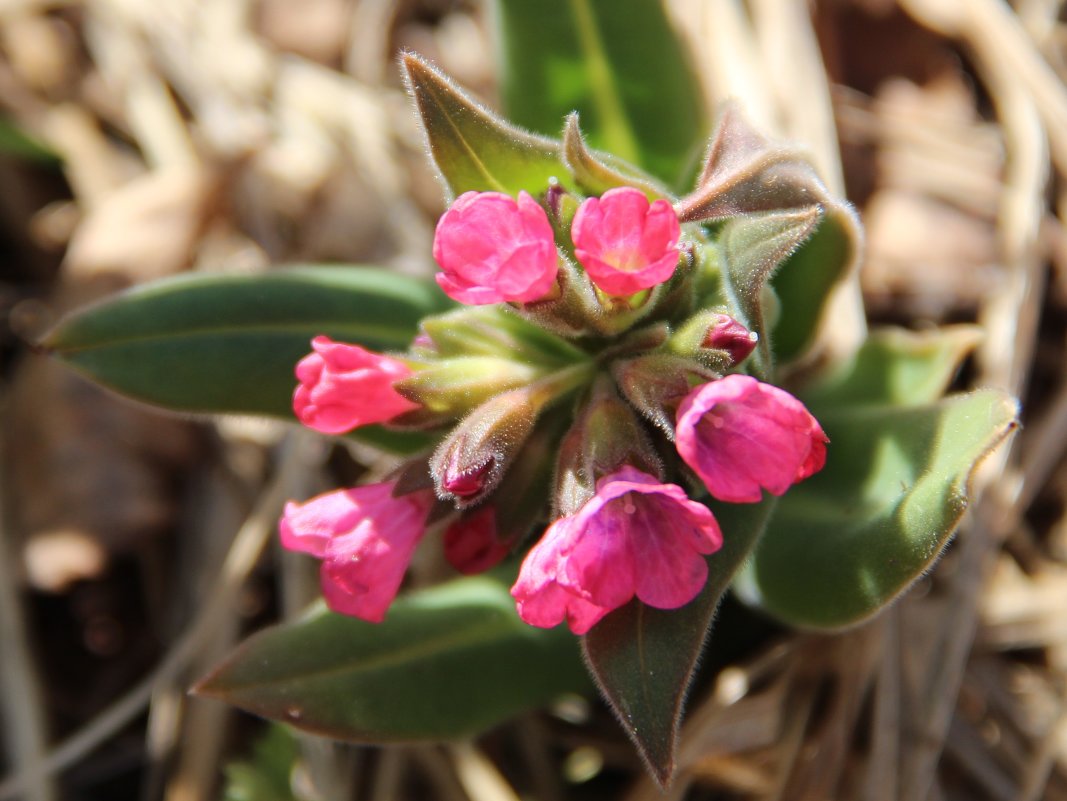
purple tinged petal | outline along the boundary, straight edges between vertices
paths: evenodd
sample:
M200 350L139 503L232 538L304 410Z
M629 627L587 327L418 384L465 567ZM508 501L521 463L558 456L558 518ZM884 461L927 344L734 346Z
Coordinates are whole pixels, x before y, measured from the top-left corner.
M709 509L689 499L681 487L661 483L657 478L627 465L598 482L596 495L575 514L556 521L528 554L512 592L522 618L533 625L552 626L567 619L574 634L583 634L606 613L627 603L636 594L643 602L658 608L677 608L692 600L702 589L708 573L704 557L721 547L722 535Z
M682 458L697 474L714 497L727 502L759 502L763 489L780 496L791 486L821 469L825 463L827 438L818 423L800 401L785 391L747 376L736 374L697 387L682 401L677 414L677 449Z
M331 610L373 622L381 622L400 586L415 548L424 534L426 517L433 502L432 492L426 490L394 498L395 481L322 494L303 504L288 503L279 526L283 547L304 552L322 559L321 581L324 597Z

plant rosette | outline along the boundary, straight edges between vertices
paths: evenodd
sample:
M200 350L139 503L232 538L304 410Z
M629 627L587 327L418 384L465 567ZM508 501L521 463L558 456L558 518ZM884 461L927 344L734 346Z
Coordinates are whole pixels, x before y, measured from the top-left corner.
M741 596L790 624L831 629L862 621L899 596L935 559L963 515L973 468L1015 426L1015 402L992 390L941 398L974 337L963 329L923 335L881 331L856 348L839 348L827 300L855 271L861 229L850 207L829 194L801 152L764 138L731 106L723 110L693 191L676 197L659 177L589 147L573 114L558 141L523 132L483 108L418 56L402 61L433 161L451 200L435 230L436 287L344 267L218 284L184 282L140 290L61 324L44 345L95 379L137 397L184 410L287 413L322 434L355 436L409 453L394 474L375 484L339 489L286 506L280 525L282 545L321 560L322 592L330 611L256 635L199 687L251 710L340 738L369 742L460 736L577 683L548 665L576 664L566 630L580 637L588 669L660 782L669 781L680 708L719 600L741 571ZM204 336L196 352L217 354L178 384L154 383L130 366L131 348ZM397 598L418 547L439 547L465 580ZM450 718L423 724L404 718L424 686L470 689ZM272 369L269 400L239 400L240 353L253 340ZM383 677L374 672L375 652L419 641L426 637L421 665ZM204 305L245 309L254 291L259 305L228 329L209 317ZM154 371L191 369L172 348ZM215 378L234 393L196 397ZM296 388L276 391L295 368ZM510 591L499 585L511 563Z

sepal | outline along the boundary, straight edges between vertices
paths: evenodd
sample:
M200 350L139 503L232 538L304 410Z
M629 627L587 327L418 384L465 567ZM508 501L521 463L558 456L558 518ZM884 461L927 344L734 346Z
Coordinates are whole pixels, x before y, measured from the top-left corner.
M623 396L647 418L670 438L674 438L674 424L676 409L694 385L720 378L720 374L689 358L666 352L657 352L617 362L613 368L613 375Z
M627 465L661 479L663 475L661 462L644 428L631 409L618 395L607 376L602 376L594 386L590 399L582 409L560 444L553 499L554 518L573 515L595 494L597 481Z

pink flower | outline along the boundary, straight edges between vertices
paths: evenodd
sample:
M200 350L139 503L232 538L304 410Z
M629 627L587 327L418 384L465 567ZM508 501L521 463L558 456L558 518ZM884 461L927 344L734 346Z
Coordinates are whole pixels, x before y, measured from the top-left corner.
M736 503L761 501L763 488L779 496L791 486L820 470L825 464L827 438L817 421L797 399L785 391L745 375L734 374L694 388L681 403L677 416L676 445L682 458L698 475L714 498Z
M558 270L557 254L552 227L545 212L530 195L521 191L517 202L510 196L495 192L468 192L461 195L438 221L434 238L433 255L443 272L436 275L437 282L448 296L462 303L474 305L508 302L525 303L541 299L551 292Z
M308 553L323 560L320 576L323 594L329 609L372 622L381 622L397 593L415 548L424 534L427 515L433 503L433 493L427 490L398 497L392 495L396 482L385 482L325 493L302 504L288 503L279 524L281 543L286 549Z
M393 383L410 375L411 371L403 362L356 346L334 342L323 335L312 339L313 352L298 362L295 372L300 383L293 394L293 410L304 425L323 433L340 434L364 425L388 421L401 414L419 408L419 404L407 400L393 388Z
M444 534L444 551L446 559L459 572L468 575L478 574L492 568L504 559L510 551L509 543L502 541L497 534L495 508L486 504L470 514L461 517L450 525Z
M707 578L707 565L703 557L720 549L723 535L708 508L689 499L680 486L660 483L657 478L627 465L598 482L596 494L576 514L556 520L527 555L511 593L516 600L520 617L532 626L551 627L566 619L573 633L582 635L609 612L629 602L635 596L648 605L663 609L675 609L691 601L701 590Z
M664 282L673 274L679 258L680 227L676 214L666 200L658 199L650 205L645 193L630 187L619 187L607 191L599 198L588 198L581 205L573 221L571 235L576 248L575 255L595 284L604 292L614 295L629 295Z

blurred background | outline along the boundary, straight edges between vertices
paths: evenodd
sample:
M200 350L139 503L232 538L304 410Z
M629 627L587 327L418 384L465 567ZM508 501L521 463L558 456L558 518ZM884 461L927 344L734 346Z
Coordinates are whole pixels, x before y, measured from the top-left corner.
M64 313L130 285L186 271L263 271L282 264L350 261L429 275L432 228L444 205L395 62L402 48L423 54L493 107L498 83L491 3L450 0L1 0L0 19L0 732L1 799L436 799L482 801L661 798L610 714L597 700L574 698L496 729L474 743L376 750L295 738L215 702L188 698L185 690L245 634L299 609L316 591L313 566L276 554L262 500L306 496L379 468L376 455L307 437L287 446L287 470L274 470L285 426L248 420L184 421L114 398L33 351L31 343ZM1067 228L1067 88L1067 11L1048 0L668 0L668 10L704 83L709 108L736 95L759 127L808 145L828 185L858 206L869 233L860 289L871 321L922 328L975 322L984 335L955 387L995 386L1022 397L1025 429L976 476L978 498L953 546L929 577L874 622L834 636L790 632L729 601L690 701L672 799L1067 800ZM841 311L843 336L858 322Z

